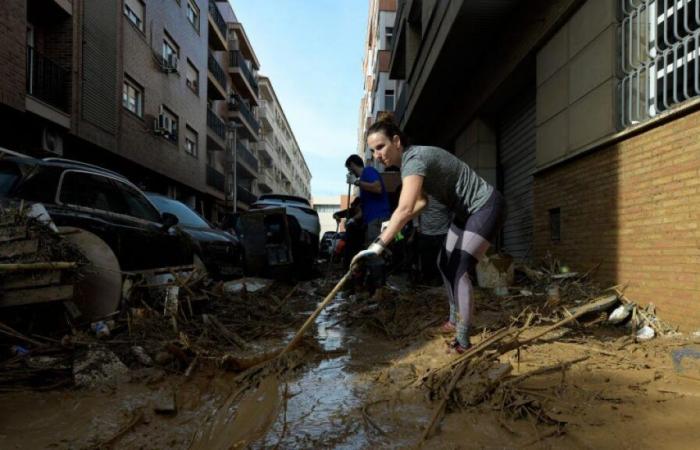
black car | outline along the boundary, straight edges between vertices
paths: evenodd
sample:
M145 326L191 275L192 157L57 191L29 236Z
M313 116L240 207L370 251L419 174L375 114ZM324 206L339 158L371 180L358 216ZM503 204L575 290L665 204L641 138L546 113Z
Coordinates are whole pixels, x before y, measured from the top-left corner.
M175 215L179 220L177 227L190 237L193 241L195 256L195 265L201 262L212 277L222 278L241 273L241 259L242 247L237 237L228 232L216 229L185 204L160 194L147 192L146 195L161 213L169 213Z
M43 204L56 226L61 227L74 227L94 234L107 244L117 258L120 271L138 271L158 268L189 265L193 264L193 250L190 239L173 227L179 220L171 214L161 214L139 189L124 177L116 173L93 165L67 160L52 158L42 160L26 157L6 156L0 160L0 198L21 200Z

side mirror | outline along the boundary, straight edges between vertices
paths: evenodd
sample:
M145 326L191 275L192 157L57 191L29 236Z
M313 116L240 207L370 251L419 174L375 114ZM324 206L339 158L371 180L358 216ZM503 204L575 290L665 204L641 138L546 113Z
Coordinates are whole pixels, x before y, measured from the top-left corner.
M162 213L161 220L162 228L165 232L171 228L179 223L179 221L178 217L171 213Z

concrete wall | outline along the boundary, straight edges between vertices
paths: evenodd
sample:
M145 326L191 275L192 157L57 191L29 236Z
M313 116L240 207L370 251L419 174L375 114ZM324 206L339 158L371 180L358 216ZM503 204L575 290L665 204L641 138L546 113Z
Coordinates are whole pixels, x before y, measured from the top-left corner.
M616 3L608 0L588 0L537 54L537 165L542 166L559 159L597 140L616 132L617 106L615 99L617 83L616 73L617 44Z
M551 252L575 270L586 271L600 264L594 275L603 285L630 284L625 295L642 305L651 302L657 305L660 318L694 331L700 327L700 246L700 228L700 141L696 138L700 132L700 112L695 112L644 133L536 175L534 186L535 213L534 238L536 257L543 257L546 252ZM561 241L552 241L550 235L549 210L560 208L561 226Z
M488 182L495 186L497 185L497 169L498 165L497 156L497 137L496 132L491 126L481 119L476 119L470 123L458 138L455 143L455 155L464 161Z

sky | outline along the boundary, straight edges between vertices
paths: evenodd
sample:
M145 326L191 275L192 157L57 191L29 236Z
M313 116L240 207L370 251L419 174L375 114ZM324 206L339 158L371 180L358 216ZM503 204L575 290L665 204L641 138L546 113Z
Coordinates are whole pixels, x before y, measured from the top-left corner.
M346 193L344 160L351 154L356 152L360 102L363 94L362 60L369 4L368 0L229 0L238 19L242 24L260 63L260 73L269 77L312 175L311 186L312 196L337 196Z

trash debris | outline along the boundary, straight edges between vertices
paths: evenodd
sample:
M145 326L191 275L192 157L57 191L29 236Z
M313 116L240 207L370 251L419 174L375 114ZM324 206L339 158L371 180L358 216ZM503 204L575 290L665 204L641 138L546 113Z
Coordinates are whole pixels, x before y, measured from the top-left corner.
M486 288L494 288L512 286L514 278L514 270L513 257L506 254L495 254L484 256L477 265L476 270L478 286Z
M105 347L92 346L82 355L77 357L73 366L73 373L76 387L96 388L97 387L114 385L124 381L128 378L129 369L116 355Z
M698 370L700 370L700 349L692 347L685 347L680 349L674 350L672 353L672 357L675 371L678 373L683 373L687 368L682 365L683 359L690 359L695 360L695 365Z
M608 318L608 322L612 324L619 324L630 316L635 305L628 303L618 307L610 314Z
M224 283L223 288L224 292L228 294L238 294L243 292L254 293L267 288L273 283L273 280L261 278L248 277L237 280Z
M146 353L145 349L141 346L134 346L130 349L132 353L140 363L146 366L152 366L153 362L152 358Z
M10 347L10 349L11 353L16 356L21 357L26 356L30 353L29 350L24 347L18 345L14 345Z
M644 342L652 339L655 337L655 333L654 329L650 326L649 325L645 325L637 331L635 338L636 338L637 342Z
M157 414L168 415L175 415L177 412L177 407L176 396L174 391L170 389L165 389L159 393L154 405L153 409Z
M99 321L91 324L91 329L95 334L98 339L102 339L106 338L110 336L110 329L108 325L105 321Z

